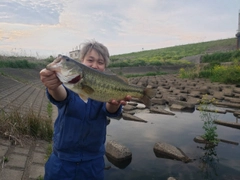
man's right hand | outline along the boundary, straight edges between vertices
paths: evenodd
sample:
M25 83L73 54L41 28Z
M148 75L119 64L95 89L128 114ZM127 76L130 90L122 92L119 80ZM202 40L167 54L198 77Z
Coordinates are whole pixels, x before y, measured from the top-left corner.
M48 89L52 90L56 89L62 84L61 82L56 75L56 73L52 71L46 69L42 69L40 72L40 78L42 82Z
M51 71L46 69L42 69L40 72L40 78L42 82L46 87L51 96L57 101L62 101L67 97L67 93L65 88L62 86L62 82L59 79L54 71Z

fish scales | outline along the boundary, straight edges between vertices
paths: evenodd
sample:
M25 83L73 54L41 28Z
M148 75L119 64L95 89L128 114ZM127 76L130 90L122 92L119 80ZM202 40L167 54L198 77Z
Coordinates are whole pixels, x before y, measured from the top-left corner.
M139 97L143 96L143 92L142 88L141 88L134 86L129 85L121 79L113 75L104 74L94 70L87 68L86 69L84 65L83 68L83 72L82 76L83 79L82 84L91 87L94 91L92 95L91 96L92 98L96 98L102 101L106 100L107 99L109 100L114 99L119 100L124 98L127 94Z

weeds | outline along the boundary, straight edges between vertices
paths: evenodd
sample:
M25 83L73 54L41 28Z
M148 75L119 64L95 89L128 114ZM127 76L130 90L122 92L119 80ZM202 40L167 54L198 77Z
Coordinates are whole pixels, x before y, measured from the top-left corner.
M201 99L199 107L200 113L200 117L204 124L202 128L203 128L205 132L203 136L202 134L202 138L214 145L217 145L219 141L217 138L218 136L216 130L217 132L217 127L214 123L214 119L215 121L217 119L217 115L216 112L209 112L208 110L212 108L212 104L215 100L214 98L212 99L208 99L207 95L206 95Z
M29 112L23 113L18 112L20 111L14 110L8 113L3 110L1 110L0 117L0 133L1 133L6 136L15 141L15 143L19 142L21 145L21 137L28 136L38 138L49 141L52 139L53 128L52 127L52 120L49 118L44 118L35 114L32 110L27 111Z
M213 82L219 82L229 84L229 83L234 84L240 84L240 66L236 61L235 63L230 65L210 64L204 67L200 68L201 67L197 68L198 67L186 69L181 68L179 72L179 77L182 78L188 78L192 79L197 78L207 78L211 80Z
M0 63L0 68L6 67L15 68L35 68L36 66L36 64L34 63L29 62L26 60L1 60Z
M48 160L52 152L53 146L52 148L52 143L49 143L47 148L46 153L45 159Z
M39 176L38 176L36 180L44 180L43 176L41 175Z
M191 79L198 78L199 76L200 71L200 67L198 66L193 67L195 68L190 68L186 69L182 68L179 70L179 77L182 78L187 78Z

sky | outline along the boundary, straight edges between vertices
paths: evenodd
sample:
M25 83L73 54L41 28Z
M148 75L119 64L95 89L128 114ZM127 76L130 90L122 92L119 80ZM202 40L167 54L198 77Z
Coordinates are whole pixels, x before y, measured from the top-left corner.
M0 55L26 56L43 57L55 56L59 54L69 55L69 51L78 49L80 44L93 39L104 44L108 49L111 55L115 55L174 46L235 37L238 30L238 18L240 7L240 0L140 0L36 0L0 0Z

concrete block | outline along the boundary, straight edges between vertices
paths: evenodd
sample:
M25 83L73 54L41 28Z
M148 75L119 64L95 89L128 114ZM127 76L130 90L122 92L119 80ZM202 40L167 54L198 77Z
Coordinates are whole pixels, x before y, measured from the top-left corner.
M9 154L11 155L7 158L10 160L6 163L6 166L10 166L22 168L25 168L26 160L27 160L27 156L23 155L13 154Z
M33 164L35 165L31 165L29 174L29 178L36 179L40 176L43 177L44 177L45 172L44 168L45 167L37 164Z
M18 153L26 155L28 155L30 147L25 147L23 148L19 147L15 147L13 150L14 153Z
M32 163L33 162L34 163L45 164L45 154L36 152L34 152L33 157Z
M6 168L4 168L0 174L0 179L3 180L21 180L23 175L23 171L10 169Z
M7 146L0 146L0 157L2 160L3 155L4 157L6 153L8 149L8 147ZM0 159L0 161L1 161L1 160Z
M1 137L0 142L0 144L7 146L10 146L11 145L11 141L7 139L2 139Z

